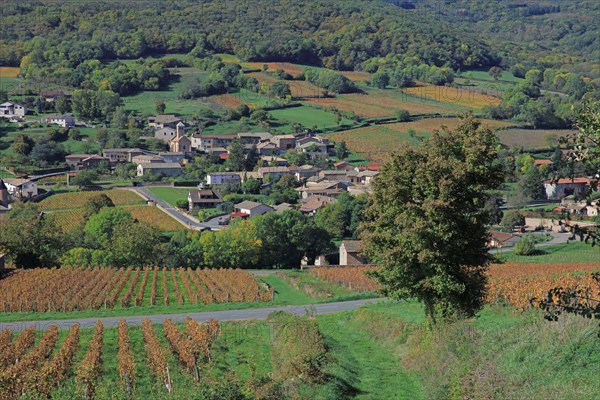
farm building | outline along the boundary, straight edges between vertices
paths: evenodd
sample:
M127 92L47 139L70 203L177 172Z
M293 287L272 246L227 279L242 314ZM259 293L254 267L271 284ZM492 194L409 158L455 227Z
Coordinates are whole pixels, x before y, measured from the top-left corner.
M21 199L32 197L38 195L38 187L37 183L27 179L8 178L3 179L9 194L16 198Z
M13 116L23 116L27 114L28 109L21 105L15 103L9 102L4 103L0 104L0 117L5 117L9 118Z
M592 182L592 178L580 177L575 178L562 178L556 181L548 180L544 181L544 186L547 198L560 198L571 195L583 193L588 190Z
M340 246L340 265L364 265L368 263L368 259L361 254L362 248L362 241L358 240L343 240Z
M57 125L63 128L67 128L74 127L76 122L74 117L69 114L66 114L62 115L53 115L47 116L44 118L44 122L48 124L52 124Z
M152 173L157 175L172 176L177 176L181 174L182 170L181 165L177 163L150 163L146 164L139 164L137 168L137 177L147 176L148 173Z

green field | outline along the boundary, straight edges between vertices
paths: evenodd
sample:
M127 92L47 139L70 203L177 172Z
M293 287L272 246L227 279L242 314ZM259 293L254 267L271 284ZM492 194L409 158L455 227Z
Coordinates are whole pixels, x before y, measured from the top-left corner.
M20 129L16 124L12 124L2 128L0 135L0 154L10 154L11 152L10 148L17 134L25 134L30 136L34 139L44 137L46 134L47 130L57 126L29 128ZM95 129L91 128L77 128L81 134L81 139L79 140L68 139L65 141L61 142L67 154L80 153L87 153L92 154L100 151L100 146L95 141ZM38 120L42 117L35 117Z
M292 128L287 125L298 123L305 127L310 128L317 125L317 129L324 129L333 128L338 126L335 121L332 113L307 106L297 107L268 111L280 125L276 128L282 132L290 133ZM342 125L352 125L354 122L343 117L340 123Z
M512 83L510 84L518 83L524 81L524 79L516 77L509 71L502 71L502 73L498 80L495 79L489 75L488 71L474 70L468 71L463 71L460 75L460 77L472 80L476 80L489 82Z
M177 114L183 116L189 117L200 112L211 108L209 103L204 99L179 99L178 96L185 87L192 82L207 74L202 71L180 68L180 74L176 75L175 81L170 84L168 88L156 91L145 91L132 96L123 97L124 108L129 111L133 111L139 115L153 115L157 114L155 102L158 100L164 100L166 107L165 114Z
M174 207L176 206L176 201L182 199L187 199L189 192L198 188L194 187L180 188L170 187L149 187L147 190L156 196L160 199L168 203Z
M586 244L578 241L564 244L560 244L538 247L537 249L539 254L528 256L520 256L516 255L511 251L495 253L498 259L505 262L516 263L566 263L589 262L597 262L600 267L600 247L597 246L593 247L589 244Z

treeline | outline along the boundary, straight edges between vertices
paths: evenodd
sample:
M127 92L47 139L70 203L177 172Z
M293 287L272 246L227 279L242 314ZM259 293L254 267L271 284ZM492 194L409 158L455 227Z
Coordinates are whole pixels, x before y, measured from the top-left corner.
M204 60L200 59L193 59L190 64L196 66L202 66L209 71L208 75L202 78L183 89L179 96L180 98L187 99L196 98L227 93L229 89L246 88L254 91L258 91L258 83L256 79L243 74L242 68L239 64L229 63L224 63L213 57Z
M328 254L334 249L332 239L340 240L350 237L358 237L367 202L366 196L341 195L337 203L329 205L318 211L315 219L294 210L277 213L273 212L247 220L235 219L227 229L216 231L180 231L170 236L165 236L156 228L135 220L126 209L115 207L110 198L102 192L88 200L83 209L83 220L81 224L63 233L58 227L53 213L41 213L35 204L18 204L10 211L0 234L0 246L6 249L13 263L20 268L61 265L82 266L137 266L158 265L168 267L190 267L287 268L298 268L303 257L312 262L319 255Z
M455 0L443 2L435 2L423 0L413 0L405 2L394 0L400 7L407 8L407 2L416 10L407 12L408 15L416 14L428 19L431 25L450 26L457 31L464 30L468 35L473 34L490 45L494 54L501 58L501 65L505 70L522 63L527 70L533 68L563 68L571 72L576 72L596 79L600 78L600 69L598 69L598 50L600 46L600 38L597 32L597 19L590 16L600 14L600 4L596 1L545 2L541 4L533 1L516 2L477 0Z
M235 220L226 230L201 232L180 231L166 238L157 228L137 221L125 209L116 207L106 195L100 194L91 199L85 206L83 223L67 232L61 232L52 213L44 214L33 204L18 204L11 210L0 234L0 246L8 251L11 260L17 267L24 268L61 265L84 266L125 266L158 265L169 267L190 267L293 268L298 267L304 256L310 260L329 251L332 245L329 232L316 224L314 220L296 211L287 211L280 213L271 213L248 220Z
M447 65L440 67L433 65L424 64L414 57L402 57L391 54L385 57L372 59L365 63L364 67L367 72L373 73L370 83L374 87L384 88L389 85L401 88L414 86L416 81L424 82L434 85L445 85L454 82L454 70Z
M455 68L484 67L497 64L498 58L474 35L448 31L447 27L428 23L428 19L420 15L407 16L394 6L377 2L321 0L317 1L247 1L223 2L214 0L203 2L185 1L156 3L104 1L77 3L9 3L3 7L3 23L0 29L0 64L17 66L26 55L41 68L52 64L58 68L75 68L86 60L127 58L132 59L158 53L187 53L194 49L199 56L206 49L220 53L234 53L246 60L261 61L275 60L308 63L344 70L359 69L361 64L368 59L390 53L405 54L419 58L423 63L440 66L448 64ZM38 58L40 47L44 55Z
M596 98L600 97L600 91L590 81L577 74L549 68L544 70L534 69L527 71L524 75L525 80L519 83L509 90L505 91L500 105L488 107L490 117L500 119L512 119L527 123L535 128L571 128L575 117L573 106L583 100L590 98Z
M22 60L20 64L21 70L20 75L26 79L34 81L52 81L58 84L67 86L94 90L113 91L123 96L144 90L158 90L168 82L170 75L166 61L151 59L140 59L130 63L117 62L106 64L102 63L96 59L85 60L75 66L65 65L63 60L64 54L45 50L51 45L45 39L34 39L32 43L33 49Z

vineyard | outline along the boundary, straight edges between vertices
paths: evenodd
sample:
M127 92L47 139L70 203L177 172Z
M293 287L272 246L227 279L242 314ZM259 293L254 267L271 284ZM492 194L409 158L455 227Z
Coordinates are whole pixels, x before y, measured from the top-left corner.
M526 308L530 306L530 299L543 299L545 294L551 289L556 287L569 288L591 289L591 293L600 293L600 288L597 281L592 278L592 272L600 270L598 263L566 263L544 264L516 264L492 264L488 271L488 283L487 304L504 303L517 308ZM364 274L368 271L377 267L359 266L357 267L323 267L310 269L310 275L353 291L378 291L379 285Z
M217 304L233 302L272 302L275 294L272 288L265 288L248 272L237 269L182 269L150 268L120 269L101 267L87 269L63 267L64 268L19 270L0 281L0 312L64 312L148 306L178 304Z
M96 192L92 191L55 194L45 199L39 203L39 207L48 213L47 215L55 220L58 227L66 232L79 225L84 221L84 206L89 199L101 193L106 195L112 200L114 205L128 211L135 220L154 226L163 231L174 231L184 229L184 226L157 207L149 206L143 204L143 199L134 192L126 190L107 190L109 191Z
M334 98L318 98L305 100L308 103L325 107L334 107L342 111L350 111L360 116L368 118L389 117L394 116L399 109L404 109L408 111L412 114L429 114L433 113L448 114L454 114L460 109L450 104L436 102L426 98L420 98L400 92L369 89L369 93L348 94L340 95Z
M591 272L600 270L598 263L561 263L559 264L493 264L488 271L489 278L487 299L487 303L497 303L502 302L518 308L526 308L530 306L530 300L534 298L543 299L548 290L557 287L561 287L565 289L577 287L584 289L591 288L594 294L600 292L600 287L597 282L592 279Z
M115 206L142 204L143 200L140 196L133 192L128 190L108 190L100 192L95 191L75 192L54 194L38 203L40 208L45 211L54 210L60 210L82 208L88 200L96 196L100 193L107 195L112 201Z
M174 231L184 229L184 226L179 223L160 209L156 207L144 205L126 205L120 207L129 212L133 218L141 222L155 227L163 231ZM81 224L84 220L84 209L79 209L51 211L48 215L55 220L57 225L65 232Z
M292 75L296 75L300 74L304 72L304 68L294 64L285 62L245 62L241 64L245 67L252 69L261 69L262 71L264 65L267 65L268 69L266 70L269 72L274 72L278 70L281 70Z
M577 131L567 130L542 130L520 129L508 129L504 130L498 130L497 135L501 143L509 147L520 146L530 149L546 148L550 147L553 143L557 143L558 137L566 137L575 133Z
M414 96L426 98L445 103L448 103L476 109L480 109L489 105L497 106L501 102L500 98L473 91L446 86L439 86L424 85L415 87L402 89L406 92Z
M244 105L251 106L251 104L244 100L241 95L231 94L226 94L211 96L211 100L212 100L218 104L227 108L233 109L237 109L239 106Z
M107 346L108 341L111 346L114 341L111 335L107 335L102 322L98 320L92 332L83 331L78 324L72 326L64 339L60 340L61 335L56 325L50 326L35 344L35 330L31 327L25 330L15 338L10 330L0 331L0 396L3 400L18 399L21 395L51 397L54 389L63 386L70 387L77 393L70 393L75 398L95 398L98 387L115 377L102 375L113 371L102 367L106 363L111 364L116 357L118 380L112 390L119 390L128 397L140 392L137 382L145 383L149 381L159 390L171 393L175 387L188 385L189 381L199 384L200 372L210 360L214 340L221 335L220 322L213 320L203 324L188 318L180 328L169 319L164 320L162 329L157 329L146 319L142 320L141 335L132 335L125 319L119 322L116 352ZM143 347L143 351L133 353L134 348ZM140 327L132 327L137 333ZM145 368L135 368L141 365Z
M375 269L377 267L367 266L358 266L354 267L323 267L313 268L310 270L310 274L320 279L343 287L349 290L361 292L367 292L365 291L375 292L379 289L379 285L365 274L365 272Z

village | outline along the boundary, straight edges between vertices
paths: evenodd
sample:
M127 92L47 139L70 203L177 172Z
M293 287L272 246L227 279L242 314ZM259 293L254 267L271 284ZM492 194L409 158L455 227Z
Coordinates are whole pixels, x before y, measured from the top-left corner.
M249 218L267 213L295 209L309 216L315 216L318 210L336 202L336 198L343 193L353 196L372 193L371 184L380 172L380 165L374 162L356 166L346 161L336 153L336 145L325 137L307 130L299 133L274 135L267 132L245 132L226 134L205 134L197 125L173 114L158 114L142 122L145 136L141 138L159 141L164 147L162 152L139 148L105 148L96 154L69 154L64 157L65 169L48 175L61 176L66 173L68 182L76 181L78 175L85 171L97 171L111 176L119 166L130 171L131 177L139 181L134 185L174 185L200 159L208 160L208 168L202 171L204 176L187 194L185 208L180 203L176 211L194 219L202 210L212 210L212 222L205 229L222 229L234 218ZM578 200L577 196L588 190L593 181L589 176L543 181L543 191L555 214L583 220L598 216L598 201ZM12 202L41 199L50 194L35 182L48 176L3 178L9 196L0 205L0 217L7 213ZM255 194L266 192L281 180L297 194L290 198L280 198L258 201L244 188L251 185ZM526 226L532 229L565 232L565 226L558 225L558 219L529 217L514 229L517 234ZM88 125L69 114L44 116L40 123L68 130ZM0 105L0 116L16 124L23 124L28 108L16 103L6 102ZM514 245L520 236L492 229L489 247L496 248ZM231 170L227 162L233 151L243 158L244 170ZM66 95L59 91L47 91L42 94L47 102ZM243 200L236 203L224 201L225 194L239 194ZM534 160L534 168L548 168L552 160ZM98 189L103 188L90 181L80 186ZM591 224L584 221L583 226Z

